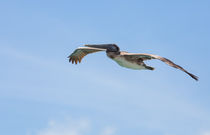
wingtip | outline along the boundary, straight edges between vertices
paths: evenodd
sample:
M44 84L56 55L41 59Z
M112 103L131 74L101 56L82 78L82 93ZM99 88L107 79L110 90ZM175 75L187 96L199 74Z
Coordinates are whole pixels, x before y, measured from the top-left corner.
M199 77L195 76L194 79L197 81L199 81Z
M78 60L73 59L75 58L70 57L69 59L69 63L71 63L77 65L78 64Z
M68 57L69 61L69 64L72 60L72 58L70 57Z
M196 76L190 73L188 73L194 80L199 81L199 77Z

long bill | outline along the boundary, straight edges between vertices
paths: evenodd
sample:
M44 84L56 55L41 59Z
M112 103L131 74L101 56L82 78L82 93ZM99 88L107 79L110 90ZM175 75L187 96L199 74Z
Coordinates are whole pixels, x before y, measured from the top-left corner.
M113 44L88 44L84 46L90 47L104 49L108 49L109 47L115 45Z

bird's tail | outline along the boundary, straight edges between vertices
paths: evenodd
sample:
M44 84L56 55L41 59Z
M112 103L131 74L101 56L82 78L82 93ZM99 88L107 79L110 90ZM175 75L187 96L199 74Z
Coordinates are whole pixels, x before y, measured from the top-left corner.
M154 67L146 66L146 69L150 70L154 70L155 68Z

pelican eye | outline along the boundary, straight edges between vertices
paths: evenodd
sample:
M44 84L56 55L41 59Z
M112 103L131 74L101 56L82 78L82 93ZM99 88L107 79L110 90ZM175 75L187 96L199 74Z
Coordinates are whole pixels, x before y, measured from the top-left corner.
M110 51L117 51L117 48L115 46L111 46L110 49Z

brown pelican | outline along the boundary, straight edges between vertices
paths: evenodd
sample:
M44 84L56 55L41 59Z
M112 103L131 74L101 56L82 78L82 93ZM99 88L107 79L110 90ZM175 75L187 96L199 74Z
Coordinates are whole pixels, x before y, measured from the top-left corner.
M76 64L81 62L82 58L88 54L97 52L102 51L106 51L107 56L119 64L120 66L132 69L139 70L143 69L146 70L154 70L154 68L146 65L144 62L146 60L156 59L160 60L173 67L181 70L188 74L190 76L197 81L198 79L198 77L190 73L180 66L174 63L170 60L166 58L157 55L142 53L130 53L122 51L120 51L120 48L115 44L93 44L87 44L89 45L85 45L85 47L80 47L75 50L68 58L69 58L69 62L72 62L72 64Z

